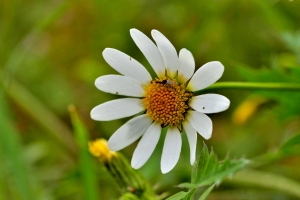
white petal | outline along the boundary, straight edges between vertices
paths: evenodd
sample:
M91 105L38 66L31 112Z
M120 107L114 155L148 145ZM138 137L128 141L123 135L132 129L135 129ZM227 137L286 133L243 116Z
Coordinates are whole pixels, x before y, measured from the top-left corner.
M144 97L145 93L145 92L141 84L141 83L130 77L119 75L106 75L100 77L96 79L95 84L98 89L102 91L114 94L124 95L128 96L137 97Z
M119 99L106 102L97 106L93 108L90 114L92 119L100 121L108 121L116 119L118 119L131 116L136 114L144 110L145 109L141 99L131 98L122 98L124 99Z
M214 62L209 62L205 64L197 70L191 79L187 87L187 89L191 91L195 91L203 89L216 82L222 75L224 71L224 67L221 63L217 61L212 61Z
M181 150L182 142L181 135L179 131L176 127L169 127L168 132L167 132L164 144L161 160L161 170L163 174L164 174L172 170L176 164L178 162Z
M172 78L174 78L176 74L179 67L178 66L178 56L176 50L172 44L163 34L156 30L152 30L151 34L157 45L160 52L161 52L167 71L168 75Z
M190 161L191 165L193 165L195 161L196 150L197 138L197 134L196 130L192 127L188 121L184 121L183 124L184 129L187 135L188 140L190 148Z
M211 138L212 132L212 122L210 118L206 115L202 113L195 111L188 111L187 118L187 120L192 126L201 136L207 140L210 138Z
M192 108L199 112L204 113L215 113L220 112L225 110L229 108L230 103L229 99L224 96L216 94L203 94L205 95L194 96L191 100L189 104Z
M133 154L133 156L131 162L131 166L136 169L137 169L143 166L147 161L152 154L159 140L161 132L161 126L157 123L154 122L147 130L139 142Z
M128 76L144 84L149 84L152 79L148 71L137 61L131 57L122 52L115 49L110 48L106 48L102 53L104 58L109 65L117 71L122 74L126 76Z
M117 151L122 149L131 144L144 134L147 129L151 125L152 121L152 120L145 114L134 118L130 120L118 129L110 138L108 142L108 145L111 151Z
M163 78L165 74L165 65L161 54L156 45L144 34L140 31L136 29L131 29L130 32L130 34L132 38L138 47L144 55L156 73L158 77Z
M179 53L179 62L178 77L180 82L185 82L189 80L192 76L194 72L195 68L195 63L194 58L191 52L186 49L181 49Z

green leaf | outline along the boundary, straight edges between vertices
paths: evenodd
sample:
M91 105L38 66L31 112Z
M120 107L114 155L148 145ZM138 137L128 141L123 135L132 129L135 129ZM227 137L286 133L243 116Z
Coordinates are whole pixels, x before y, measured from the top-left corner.
M239 64L239 67L236 68L241 76L247 81L252 82L267 82L290 83L299 83L300 81L299 77L300 73L300 67L290 67L287 71L279 67L275 67L271 69L264 68L259 70L255 69L250 69L252 68L242 65L244 64ZM282 119L288 118L299 115L300 106L299 101L300 97L300 93L297 91L290 91L282 90L281 92L268 90L260 91L256 90L255 93L260 95L268 99L275 101L277 103L273 111L278 114Z
M245 165L249 163L249 161L245 159L233 160L229 160L229 157L228 160L229 162L227 166L224 167L223 168L222 163L212 176L208 177L204 180L203 180L201 184L204 185L208 185L212 183L217 183L221 182L221 180L228 176L230 176L234 173L242 169Z
M290 148L296 146L294 145L299 145L300 143L300 133L298 134L296 134L290 138L281 146L281 150L286 150Z
M180 200L184 198L188 193L189 192L180 191L182 192L175 193L177 194L170 196L172 197L170 197L165 200Z
M185 200L189 200L193 199L193 197L195 193L197 190L195 189L191 190L190 190L187 195L182 199Z
M214 183L213 185L212 185L204 191L204 193L200 196L199 200L205 200L210 193L213 189L215 185Z
M205 143L203 143L203 146L201 154L197 157L197 160L196 160L194 165L193 166L191 178L191 183L198 183L203 177L206 165L204 164L208 162L209 156L209 152L207 147Z
M231 160L228 156L224 161L220 162L219 162L216 156L212 150L209 154L209 152L207 147L204 143L203 148L203 149L200 155L197 159L193 167L192 175L192 179L191 183L183 183L179 185L179 187L193 189L199 188L199 187L221 182L225 177L229 176L243 168L247 163L248 165L248 160L242 158L240 159L235 159Z
M86 195L85 195L87 200L94 200L99 199L99 196L97 192L96 176L96 172L91 159L92 158L89 152L88 151L88 146L89 136L88 132L86 128L80 119L78 115L74 106L70 106L69 109L71 119L75 134L75 138L79 151L79 160L80 174L82 179L82 183L84 187Z
M204 174L204 178L210 176L212 176L214 174L218 167L219 163L219 162L214 152L213 153L213 149L212 149L209 157L208 162L206 166L206 168Z
M130 192L125 193L124 195L121 195L123 196L118 199L120 200L140 200L140 198L134 194Z
M0 84L0 138L0 148L1 168L0 177L3 178L6 184L5 186L8 191L11 190L11 194L7 193L7 198L28 200L35 199L36 195L33 186L31 175L29 171L22 155L21 144L19 134L13 125L9 117L8 105L6 104L4 93ZM5 194L2 195L5 196Z

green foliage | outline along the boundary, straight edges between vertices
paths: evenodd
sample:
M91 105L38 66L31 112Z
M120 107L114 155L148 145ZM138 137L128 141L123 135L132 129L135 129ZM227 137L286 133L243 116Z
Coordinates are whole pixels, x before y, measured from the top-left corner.
M0 144L0 155L2 166L0 166L0 178L1 176L0 186L2 195L12 193L13 198L17 199L21 199L28 200L35 199L37 196L31 183L30 174L28 170L28 166L24 165L24 158L21 152L21 147L19 135L15 128L12 125L10 119L6 116L8 115L7 104L5 100L4 94L1 85L0 88L0 110L1 108L0 117L0 133L1 137ZM8 181L11 177L12 184Z
M166 199L167 200L180 200L187 196L188 194L188 192L181 191L177 193Z
M191 174L192 179L191 183L184 183L179 185L179 187L187 188L191 189L195 189L199 187L210 185L214 183L219 184L225 177L229 176L243 168L249 161L243 158L239 159L231 159L228 157L220 163L213 151L209 152L207 147L204 143L201 154L198 157L193 166L192 176Z
M10 79L10 87L5 90L8 96L13 99L16 104L27 113L27 115L38 122L40 126L41 126L49 133L52 138L54 138L57 143L61 145L61 147L73 154L75 153L75 143L72 137L72 133L65 123L60 120L55 113L54 113L45 105L38 99L25 87L14 79Z
M298 133L299 134L294 134L294 135L290 137L274 150L261 155L252 159L253 162L251 164L252 167L257 167L270 164L293 156L299 156L300 154L300 134Z
M199 200L205 200L208 196L215 186L215 184L213 184L208 188L206 189L200 197Z
M79 153L78 152L79 157L78 160L79 164L80 178L85 190L85 198L88 200L95 200L100 199L99 196L96 183L97 182L97 178L95 168L92 162L92 157L88 151L89 134L85 126L80 119L78 115L74 106L70 106L69 110L73 127L74 129L75 136L75 140L77 144Z
M201 199L205 199L213 188L215 184L220 184L225 177L231 176L236 172L240 170L244 167L250 162L245 159L231 159L228 157L220 163L213 151L209 152L208 147L204 144L201 154L198 157L193 166L191 177L191 183L183 183L178 186L182 188L187 188L191 190L185 194L185 192L177 193L177 196L170 198L186 199L190 199L194 194L197 189L201 187L210 185L210 187L203 193Z
M276 153L278 157L282 159L283 158L289 157L297 155L299 156L300 154L300 134L298 133L299 134L295 134L292 136L286 141L282 144Z
M221 61L226 68L220 81L230 81L234 85L235 81L262 82L300 83L300 50L299 13L300 1L274 0L264 1L260 0L246 1L227 0L217 1L134 1L130 0L56 1L12 1L2 0L0 4L0 81L5 87L0 89L0 199L56 199L60 200L71 199L78 200L90 198L98 190L101 199L117 199L119 195L118 186L102 165L93 168L86 150L86 142L88 138L109 138L127 119L116 120L109 122L96 122L90 119L90 111L95 105L120 97L98 91L94 85L95 79L101 75L116 73L104 60L101 53L106 47L115 48L133 57L145 66L153 75L153 71L145 58L130 37L129 28L137 28L151 38L151 30L156 29L162 32L174 45L178 52L182 48L186 48L192 52L197 68L207 62L215 60ZM181 157L175 169L168 174L161 175L159 165L164 140L159 141L157 148L146 165L138 170L144 175L151 185L159 185L158 192L173 194L178 193L177 198L189 199L203 191L203 197L213 189L210 195L215 199L239 199L246 189L258 199L293 199L293 194L298 195L299 187L295 182L300 182L299 137L300 98L298 91L274 90L247 91L243 89L225 90L221 89L215 93L221 93L231 100L229 111L211 115L214 126L212 138L208 141L216 153L208 152L206 160L202 160L201 168L204 172L193 172L192 182L187 185L195 189L185 192L180 192L173 185L189 180L191 168L189 164L188 143L183 139ZM255 107L251 116L241 125L235 125L231 115L241 102L254 93L264 97L268 102ZM261 167L256 172L243 170L236 174L231 181L226 181L229 171L234 169L240 159L219 162L214 155L225 156L228 151L234 157L254 157L251 166ZM77 126L82 122L73 124L70 120L67 105L75 104L85 126L73 135L71 126ZM122 150L125 160L131 158L135 144ZM278 185L272 186L276 182L285 181L290 177L294 179ZM222 187L212 187L222 179ZM283 138L287 138L297 132L284 143ZM207 185L198 189L199 184ZM207 167L204 162L210 163Z
M265 68L259 70L255 70L248 67L243 66L237 68L239 72L247 81L252 82L268 82L291 83L300 83L300 67L292 67L288 69L276 68L271 69ZM275 101L276 105L274 109L275 113L278 113L279 116L284 119L295 116L299 115L300 108L300 104L298 102L300 98L300 93L292 91L271 91L265 90L263 91L254 92L265 97L273 101Z
M121 195L123 196L118 199L120 200L137 200L141 199L134 194L129 192L127 193L126 193L123 195Z
M300 142L300 133L299 133L297 134L296 134L291 137L286 141L283 144L280 149L283 151L288 149L291 148L295 147L297 144L299 148Z

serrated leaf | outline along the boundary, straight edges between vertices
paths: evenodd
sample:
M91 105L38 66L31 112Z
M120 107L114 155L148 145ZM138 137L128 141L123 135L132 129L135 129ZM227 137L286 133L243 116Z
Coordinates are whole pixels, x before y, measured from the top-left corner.
M182 188L195 189L200 187L209 185L213 183L217 183L219 182L226 177L231 175L243 168L245 165L249 163L248 160L244 159L240 159L238 160L229 160L229 164L225 167L220 164L218 167L211 176L206 176L201 182L197 183L183 183L178 185L178 187ZM227 162L224 163L227 163L228 161Z
M204 191L202 195L200 196L199 200L205 200L210 193L213 189L215 185L214 183L213 185L212 185Z
M220 167L216 173L212 176L208 177L200 183L202 184L200 185L209 185L212 183L219 182L226 177L231 175L243 168L245 165L249 163L249 161L245 159L241 159L237 160L231 160L229 166L226 168L224 168Z
M201 154L197 157L197 160L196 160L194 165L193 166L191 178L191 183L198 183L201 179L203 176L206 165L205 165L207 162L209 158L209 152L207 147L205 143L203 143L203 146Z
M196 161L193 166L192 174L191 183L183 183L177 186L183 188L188 188L190 192L181 192L176 194L177 196L173 195L172 197L180 199L183 197L183 200L188 200L192 199L195 193L199 187L210 186L202 195L199 200L204 200L208 195L214 187L215 185L220 183L224 178L233 174L238 171L245 166L249 162L245 159L237 159L231 160L228 156L224 161L220 162L213 151L209 152L207 146L203 143L203 148L201 154L198 156Z
M197 179L197 183L198 183L202 182L205 178L210 176L214 174L216 171L218 167L219 163L217 158L213 151L212 150L210 154L208 154L208 157L203 159L204 160L206 160L206 163L202 165L204 167L200 167L199 172L198 174L200 175L198 181ZM206 148L207 150L207 147Z
M179 192L166 199L167 200L180 200L184 198L188 193L189 192L180 191L182 192Z
M206 171L204 173L205 176L204 177L210 176L214 174L217 169L219 165L219 162L214 152L213 151L212 149L211 152L209 156L208 162L206 167Z
M178 186L179 187L193 189L203 186L211 185L212 184L221 182L224 178L231 175L239 170L245 166L248 162L246 159L237 159L231 160L231 159L227 157L223 162L219 162L216 156L212 150L209 154L209 152L207 147L204 143L203 148L203 149L200 155L195 163L193 167L192 175L192 179L191 183L183 183Z
M218 170L223 171L229 168L230 164L230 159L228 158L224 158L226 159L222 161L221 164L220 169Z

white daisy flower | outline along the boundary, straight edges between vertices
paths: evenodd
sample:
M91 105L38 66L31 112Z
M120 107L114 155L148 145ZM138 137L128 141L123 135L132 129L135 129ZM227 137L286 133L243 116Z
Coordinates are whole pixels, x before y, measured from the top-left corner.
M156 30L152 30L151 34L156 44L151 41L146 35L136 29L131 29L130 34L135 43L142 52L156 73L157 77L153 79L147 70L137 61L131 57L115 49L107 48L103 51L103 56L108 64L122 75L108 75L102 76L96 79L95 84L99 90L110 93L120 95L129 96L129 98L122 98L101 104L92 109L91 114L91 119L102 121L108 121L127 117L137 115L122 126L111 136L108 142L109 148L113 151L117 151L126 147L142 137L137 146L133 154L131 162L132 167L137 169L143 166L152 154L159 140L162 128L168 126L161 158L161 169L162 173L166 173L173 169L178 161L180 155L182 143L181 134L184 128L187 135L190 148L190 163L193 164L195 160L197 136L197 131L204 139L209 139L212 134L212 121L206 114L220 112L226 110L229 106L230 102L226 97L216 94L206 94L195 96L193 91L201 90L216 82L222 76L224 69L223 65L217 61L207 63L201 67L194 73L195 68L195 64L193 56L187 49L181 49L178 56L176 50L169 40L161 33Z

